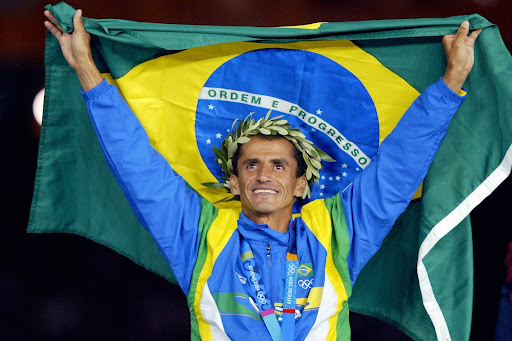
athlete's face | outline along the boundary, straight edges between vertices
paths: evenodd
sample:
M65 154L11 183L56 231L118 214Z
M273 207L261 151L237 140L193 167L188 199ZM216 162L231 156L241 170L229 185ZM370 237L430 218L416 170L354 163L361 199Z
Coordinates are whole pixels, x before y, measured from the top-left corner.
M256 222L268 223L276 219L288 222L292 213L292 207L295 197L300 197L304 191L307 181L304 176L296 177L296 171L298 166L293 154L294 148L293 144L285 139L266 140L254 135L251 140L240 147L241 151L238 161L238 176L232 174L230 180L231 192L235 195L240 195L243 211L250 219Z

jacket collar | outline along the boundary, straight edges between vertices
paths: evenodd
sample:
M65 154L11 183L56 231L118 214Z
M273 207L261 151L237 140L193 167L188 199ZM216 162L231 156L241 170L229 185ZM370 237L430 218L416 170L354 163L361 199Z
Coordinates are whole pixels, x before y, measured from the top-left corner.
M267 242L277 243L288 247L290 240L290 234L293 227L292 220L290 220L288 231L284 233L269 228L267 224L258 224L249 219L244 213L245 212L241 211L240 216L238 220L238 228L243 237L249 241Z

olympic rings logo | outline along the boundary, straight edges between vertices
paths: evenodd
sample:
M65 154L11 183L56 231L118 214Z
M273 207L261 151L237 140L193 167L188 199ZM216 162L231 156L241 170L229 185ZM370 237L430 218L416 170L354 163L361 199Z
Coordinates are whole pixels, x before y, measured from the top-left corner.
M312 287L313 285L313 279L309 280L310 279L301 280L303 279L299 280L298 281L298 285L304 289L308 289Z
M267 301L266 300L264 293L262 291L258 291L257 295L258 301L262 304L263 304Z
M295 264L291 263L290 263L288 267L287 273L289 277L290 276L293 275L295 272L295 268L296 268Z

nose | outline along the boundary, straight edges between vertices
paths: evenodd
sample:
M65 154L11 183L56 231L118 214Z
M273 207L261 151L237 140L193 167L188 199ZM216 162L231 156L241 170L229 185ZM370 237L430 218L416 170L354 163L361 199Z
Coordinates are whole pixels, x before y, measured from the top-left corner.
M258 181L263 183L264 182L268 182L271 180L271 176L270 171L267 167L262 167L258 170L257 179Z

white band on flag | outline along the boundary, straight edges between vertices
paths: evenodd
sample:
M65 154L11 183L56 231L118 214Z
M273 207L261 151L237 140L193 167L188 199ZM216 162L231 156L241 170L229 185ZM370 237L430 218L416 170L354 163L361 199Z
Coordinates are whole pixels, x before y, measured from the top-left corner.
M275 97L250 93L242 91L220 88L204 87L199 95L199 99L208 100L218 100L245 104L272 110L295 116L314 129L328 136L336 145L339 149L348 155L363 169L371 162L370 158L362 152L362 151L354 142L350 141L333 126L318 116L308 112L296 104Z
M436 244L447 234L452 230L478 205L488 196L509 176L512 166L512 144L507 151L500 165L490 174L488 178L484 181L462 202L457 207L438 223L434 226L420 246L418 257L417 271L420 288L425 308L430 317L435 328L438 340L449 341L451 338L445 318L437 301L426 269L423 260Z

